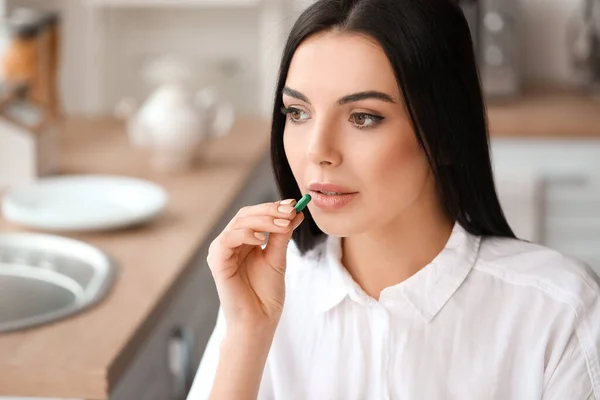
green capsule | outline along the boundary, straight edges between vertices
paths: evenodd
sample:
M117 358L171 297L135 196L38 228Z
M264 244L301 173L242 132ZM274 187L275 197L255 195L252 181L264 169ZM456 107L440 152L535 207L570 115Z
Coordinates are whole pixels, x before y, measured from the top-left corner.
M295 208L296 212L299 213L307 206L312 199L311 195L309 194L305 194L297 203L294 208Z

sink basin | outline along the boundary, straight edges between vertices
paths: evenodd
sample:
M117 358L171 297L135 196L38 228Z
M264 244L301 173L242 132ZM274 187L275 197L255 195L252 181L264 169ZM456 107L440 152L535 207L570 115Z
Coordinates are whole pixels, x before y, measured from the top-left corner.
M116 274L116 264L108 255L96 248L83 242L58 236L32 233L17 233L13 234L0 234L0 332L4 332L32 327L64 318L86 309L102 300L112 285Z

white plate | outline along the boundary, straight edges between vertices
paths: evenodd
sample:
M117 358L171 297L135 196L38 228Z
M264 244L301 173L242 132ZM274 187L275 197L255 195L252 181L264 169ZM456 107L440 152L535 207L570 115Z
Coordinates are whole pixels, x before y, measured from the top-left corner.
M71 175L65 176L42 178L31 184L14 188L5 195L2 202L2 210L4 218L11 222L35 228L53 230L76 231L105 230L125 227L149 221L159 215L166 207L168 196L165 190L156 184L135 178L97 175Z

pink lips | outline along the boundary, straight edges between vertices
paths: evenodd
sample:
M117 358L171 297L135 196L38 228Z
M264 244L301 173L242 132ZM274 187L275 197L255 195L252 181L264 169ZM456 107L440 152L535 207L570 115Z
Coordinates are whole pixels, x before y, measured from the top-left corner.
M337 210L350 203L353 199L357 197L358 193L339 185L315 182L308 186L310 193L313 198L312 204L325 211L332 211ZM328 195L321 192L340 193L333 195Z

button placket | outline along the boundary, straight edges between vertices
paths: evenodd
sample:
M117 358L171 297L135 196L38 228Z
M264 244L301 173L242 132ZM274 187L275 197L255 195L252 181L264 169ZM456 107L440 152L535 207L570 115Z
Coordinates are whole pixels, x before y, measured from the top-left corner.
M375 345L378 351L375 353L380 355L379 371L380 381L381 385L379 389L382 399L389 399L389 334L390 327L389 314L385 307L381 303L376 303L374 306L375 333L374 338L376 342Z

